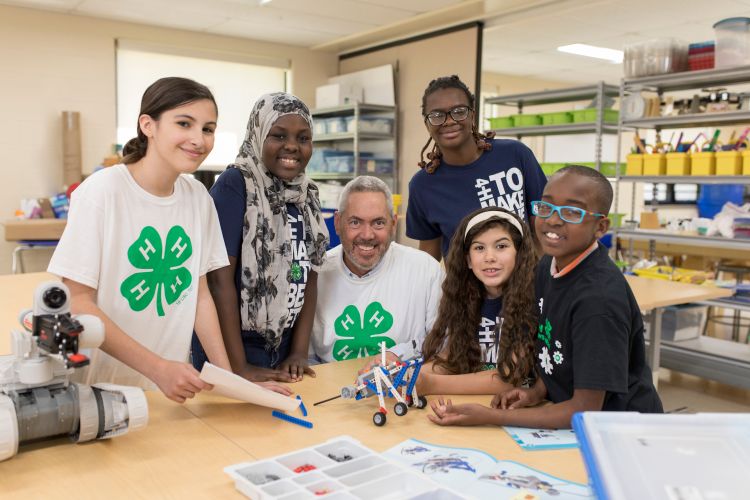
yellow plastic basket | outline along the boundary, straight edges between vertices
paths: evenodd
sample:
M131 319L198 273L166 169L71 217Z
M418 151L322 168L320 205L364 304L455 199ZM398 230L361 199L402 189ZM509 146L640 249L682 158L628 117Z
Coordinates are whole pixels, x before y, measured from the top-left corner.
M741 152L743 169L742 167L742 175L750 175L750 150L747 149Z
M707 279L706 273L702 271L668 266L656 266L645 269L638 269L634 270L635 275L642 277L682 282L686 283L701 284Z
M662 153L656 153L654 154L645 155L643 161L643 175L647 176L664 175L666 174L666 155Z
M743 168L743 159L740 152L735 150L731 150L729 151L720 151L716 152L716 175L741 175Z
M643 176L643 154L629 154L627 156L626 175L631 176ZM748 162L750 165L750 158L748 158Z
M716 160L714 152L695 152L691 154L691 175L696 176L702 176L715 175L716 171Z
M687 152L672 152L666 154L666 174L670 176L685 176L690 174L690 158Z

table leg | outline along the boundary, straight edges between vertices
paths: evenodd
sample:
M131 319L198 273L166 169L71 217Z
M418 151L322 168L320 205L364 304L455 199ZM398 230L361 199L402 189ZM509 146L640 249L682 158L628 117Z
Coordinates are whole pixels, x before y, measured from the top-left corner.
M649 364L652 370L653 382L655 387L658 388L660 357L660 352L662 316L662 308L657 308L650 311L650 324L649 331L650 341L647 354Z

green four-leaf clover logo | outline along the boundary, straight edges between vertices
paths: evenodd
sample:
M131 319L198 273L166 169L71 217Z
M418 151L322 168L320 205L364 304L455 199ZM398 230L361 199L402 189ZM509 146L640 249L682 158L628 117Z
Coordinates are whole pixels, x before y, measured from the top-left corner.
M133 311L142 311L155 299L158 316L165 316L162 302L162 293L168 304L173 304L190 285L192 278L190 271L181 265L192 255L192 246L190 238L181 226L171 226L166 238L166 243L163 248L161 237L155 228L148 226L141 231L139 238L127 249L128 261L136 268L146 270L127 277L120 286L120 292L127 300Z
M547 318L544 325L539 323L537 338L541 340L550 348L550 345L552 326Z
M395 341L383 334L389 331L393 324L393 316L378 302L372 302L366 307L363 319L355 305L348 305L334 323L334 328L336 335L341 338L333 344L333 357L338 361L374 355L380 352L380 343L385 341L386 349L395 345Z

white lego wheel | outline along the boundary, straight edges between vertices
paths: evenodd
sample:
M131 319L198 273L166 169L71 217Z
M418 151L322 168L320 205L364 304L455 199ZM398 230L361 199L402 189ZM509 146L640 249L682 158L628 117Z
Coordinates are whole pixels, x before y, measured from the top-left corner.
M79 428L76 442L84 442L93 440L97 437L99 424L99 411L95 396L90 386L81 384L75 384L78 390L79 406Z
M13 457L17 453L19 441L18 425L14 403L6 394L0 394L0 461Z

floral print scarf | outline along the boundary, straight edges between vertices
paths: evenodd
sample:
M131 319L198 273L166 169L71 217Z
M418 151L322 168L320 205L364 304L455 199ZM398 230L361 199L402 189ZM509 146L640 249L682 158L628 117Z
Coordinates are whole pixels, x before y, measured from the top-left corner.
M303 172L290 181L284 181L270 173L262 161L263 144L273 124L284 115L297 114L303 117L313 130L312 118L306 105L298 98L290 94L278 92L261 96L251 111L244 140L234 164L228 167L240 169L245 179L247 203L245 213L241 259L240 317L242 329L256 331L265 339L267 349L278 350L288 316L287 297L290 288L292 255L291 235L287 222L287 204L292 203L297 206L304 222L304 239L312 270L317 272L323 263L329 236L321 211L317 187Z

